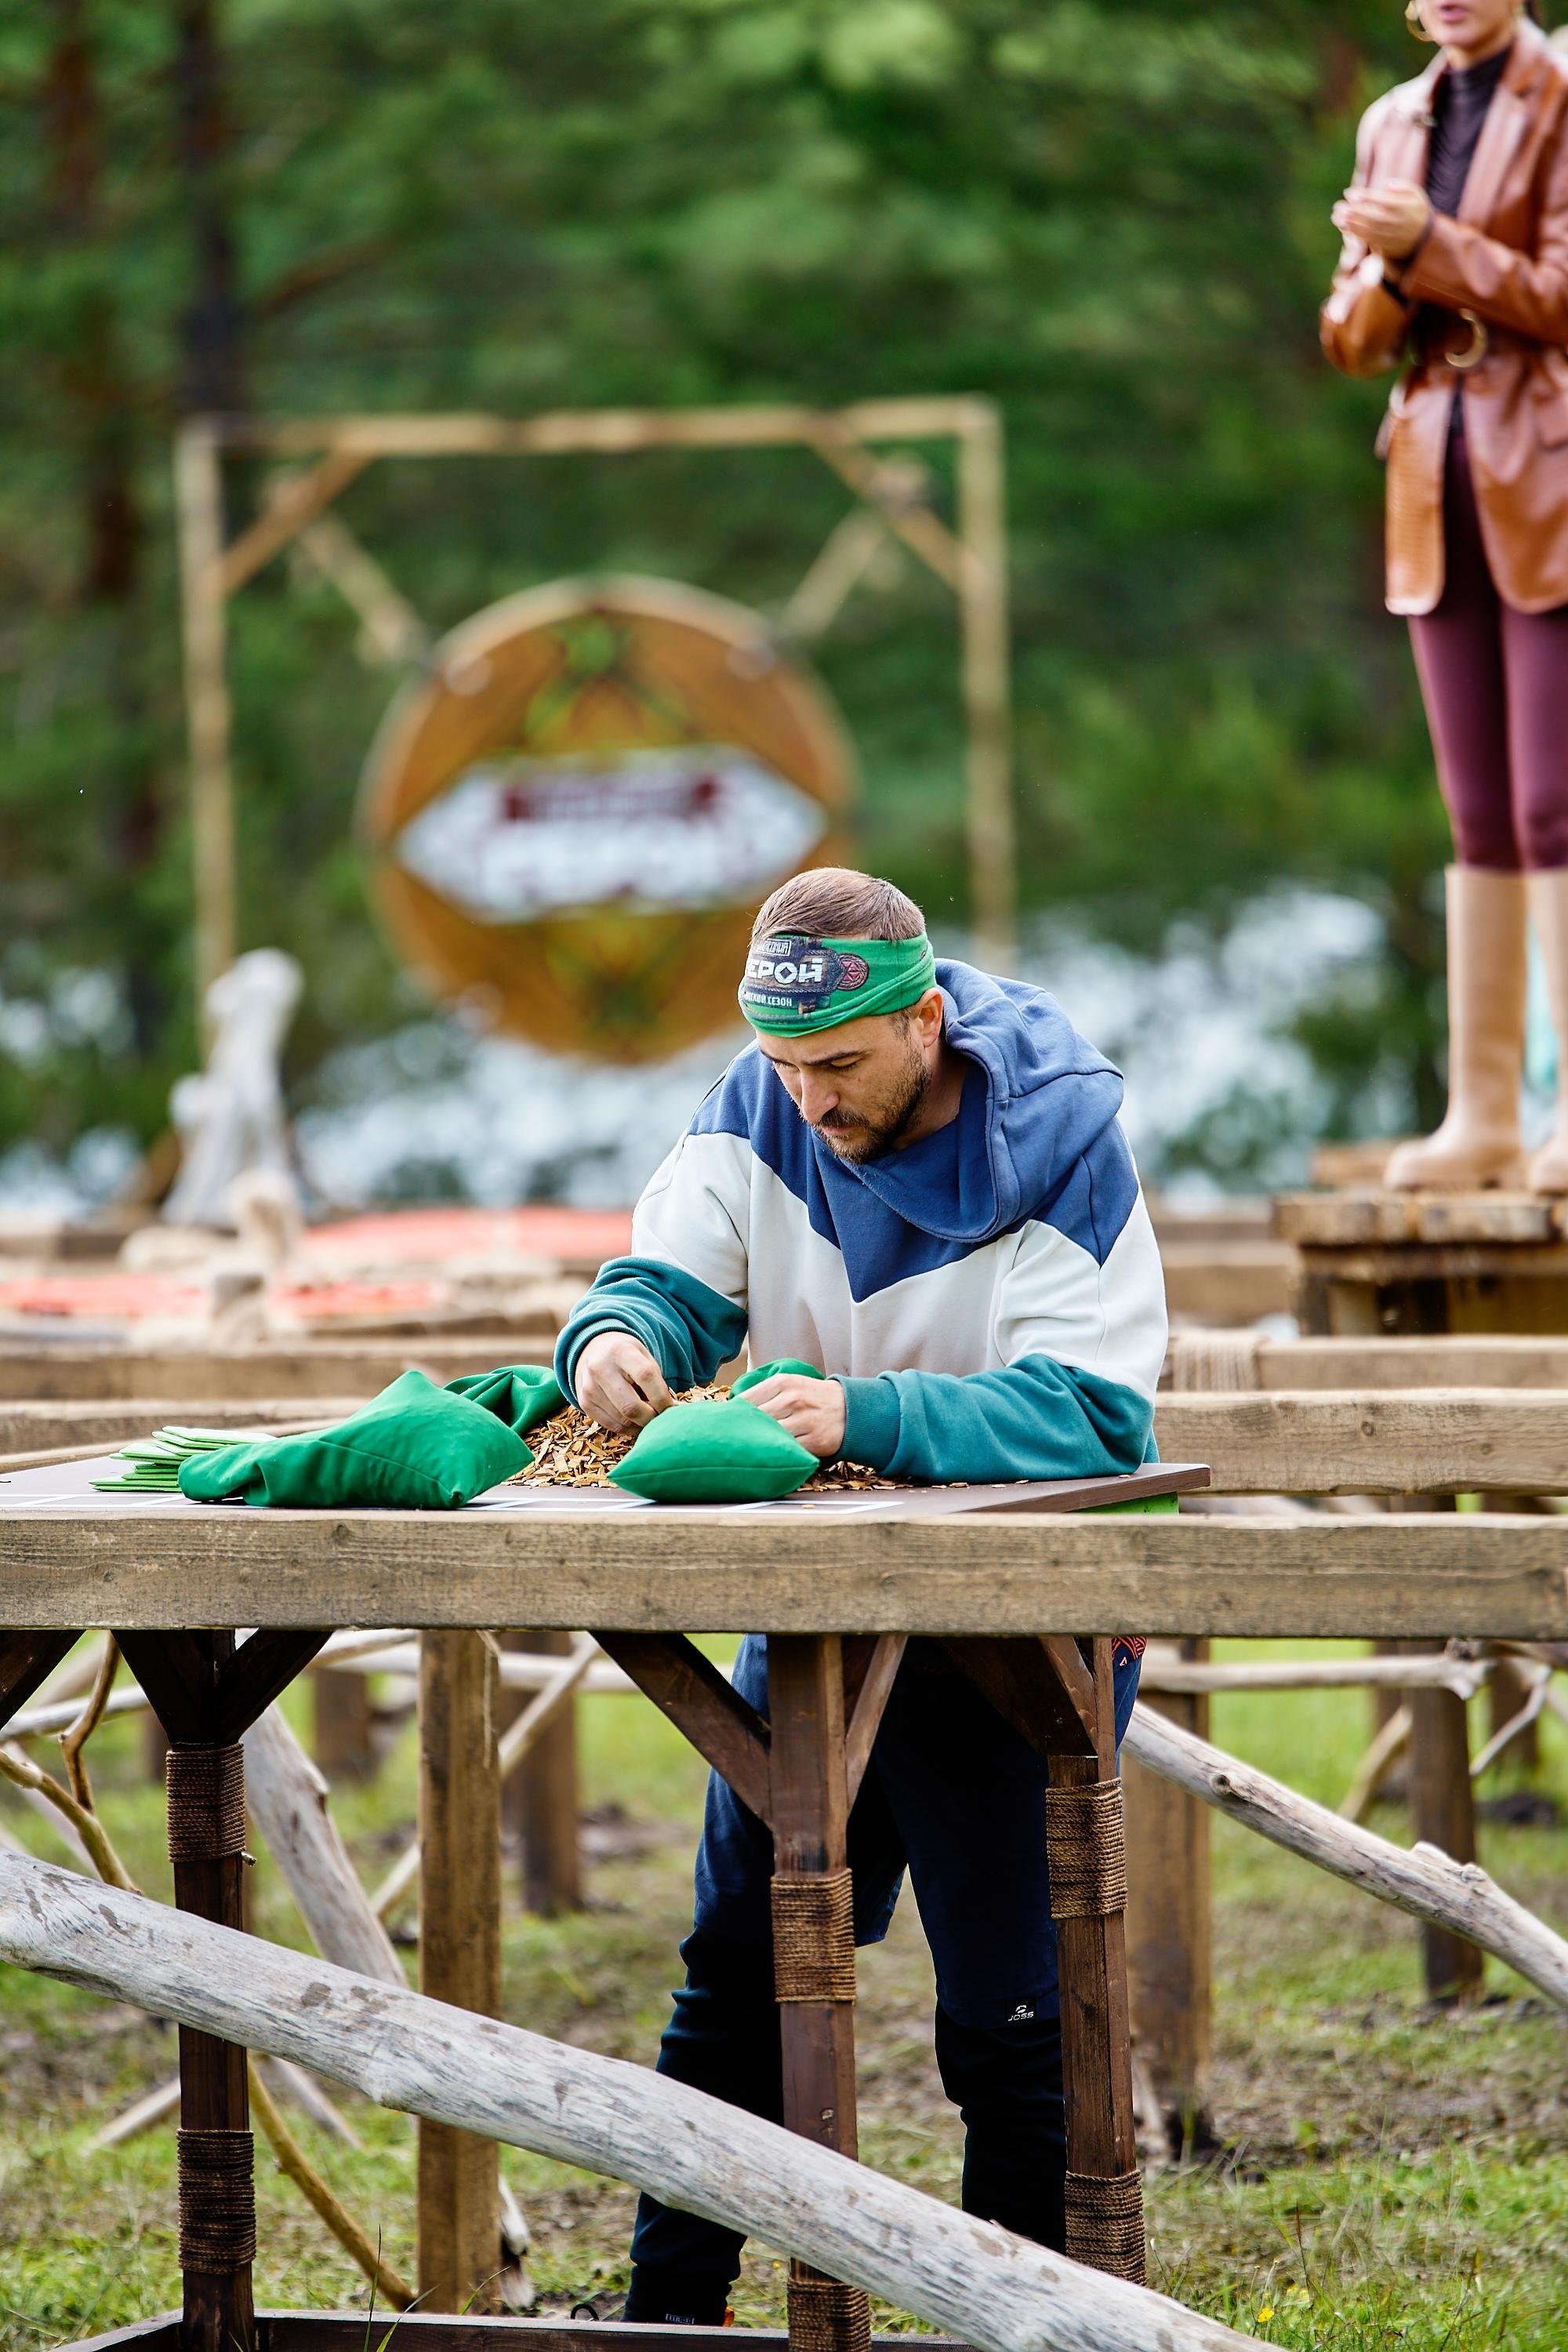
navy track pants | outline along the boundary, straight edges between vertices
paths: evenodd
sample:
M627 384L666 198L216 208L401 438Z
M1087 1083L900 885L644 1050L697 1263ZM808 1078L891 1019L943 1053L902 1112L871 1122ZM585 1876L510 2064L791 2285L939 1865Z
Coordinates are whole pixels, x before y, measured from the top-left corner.
M1045 1833L1046 1762L948 1662L935 1643L910 1643L847 1828L857 1944L882 1939L908 1869L937 1977L935 2053L944 2089L965 2126L963 2208L1061 2250L1066 2150L1054 1922L1050 1918ZM769 1884L773 1870L772 1835L715 1773L709 1781L692 1930L680 1948L688 1975L661 2042L658 2071L773 2121L782 2121L781 2039L773 1984ZM740 2263L742 2235L643 2196L637 2210L627 2319L719 2323ZM763 1714L767 1706L765 1641L748 1636L736 1664L735 1687ZM1115 1648L1117 1739L1121 1740L1136 1695L1140 1666L1133 1644Z

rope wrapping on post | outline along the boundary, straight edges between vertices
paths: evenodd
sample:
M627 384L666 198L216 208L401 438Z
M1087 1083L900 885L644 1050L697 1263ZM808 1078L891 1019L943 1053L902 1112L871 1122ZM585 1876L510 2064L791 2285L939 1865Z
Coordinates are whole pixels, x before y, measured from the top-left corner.
M1050 1908L1054 1918L1105 1916L1125 1909L1128 1893L1121 1782L1114 1778L1079 1787L1048 1788L1045 1796Z
M210 2274L241 2272L254 2258L257 2247L253 2137L248 2130L181 2128L178 2133L179 2252L182 2269Z
M187 1747L169 1748L166 1758L168 1851L172 1861L217 1861L240 1855L244 1852L245 1813L243 1748L237 1744L224 1747Z
M1141 2173L1135 2168L1117 2177L1102 2178L1068 2171L1066 2178L1066 2252L1071 2260L1141 2285L1145 2283L1145 2242Z
M856 1985L851 1871L846 1867L826 1873L777 1873L771 1881L775 1997L779 2002L854 2002Z
M868 2352L871 2335L870 2302L864 2290L826 2278L791 2273L787 2291L787 2313L790 2352Z

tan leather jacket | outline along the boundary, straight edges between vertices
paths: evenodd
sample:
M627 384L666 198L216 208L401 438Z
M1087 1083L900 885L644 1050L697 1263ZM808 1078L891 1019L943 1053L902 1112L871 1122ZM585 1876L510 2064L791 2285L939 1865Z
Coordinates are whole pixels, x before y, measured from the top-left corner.
M1386 268L1408 299L1442 309L1436 326L1420 321L1384 288L1385 265L1356 239L1347 237L1320 321L1323 347L1333 364L1352 376L1372 376L1409 362L1392 399L1378 446L1387 458L1387 605L1396 614L1425 614L1436 605L1444 588L1443 484L1452 403L1463 385L1465 423L1485 545L1496 586L1507 604L1531 613L1568 604L1568 60L1525 20L1489 109L1456 220L1437 215L1413 259ZM1368 110L1360 127L1353 185L1404 180L1425 184L1433 93L1447 65L1440 55L1423 76L1389 92Z

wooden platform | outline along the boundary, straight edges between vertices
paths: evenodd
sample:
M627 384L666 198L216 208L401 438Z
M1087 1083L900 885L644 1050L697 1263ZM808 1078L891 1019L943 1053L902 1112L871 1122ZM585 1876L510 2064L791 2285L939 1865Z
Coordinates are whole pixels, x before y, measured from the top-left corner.
M1371 1188L1283 1195L1275 1202L1274 1231L1296 1254L1291 1302L1304 1333L1325 1338L1392 1334L1568 1333L1568 1202L1505 1192L1404 1193Z
M971 1681L1042 1757L1062 1998L1068 2139L1067 2252L1077 2260L1141 2283L1144 2258L1128 2023L1112 1638L1041 1631L1052 1612L1007 1607L1007 1577L993 1549L1047 1552L1059 1528L1102 1538L1156 1518L1110 1517L1208 1482L1202 1465L1153 1465L1128 1477L1007 1487L815 1496L761 1505L673 1511L601 1489L564 1496L508 1486L454 1513L286 1513L99 1493L77 1464L0 1483L0 1729L103 1612L169 1738L169 1834L177 1907L231 1928L244 1926L243 1734L371 1595L349 1564L363 1541L375 1623L426 1626L420 1666L422 1990L491 2016L500 2001L497 1654L483 1629L505 1624L592 1626L601 1645L727 1781L773 1837L772 1899L786 2126L848 2157L857 2154L853 1942L847 1824L910 1632L931 1629L903 1570L934 1536L943 1556L937 1615L971 1618L942 1642L944 1668ZM106 2340L165 2352L363 2352L368 2323L324 2315L277 2315L264 2329L251 2308L255 2235L245 2054L207 2030L181 2027L181 2316ZM427 2119L421 2125L419 2287L428 2308L489 2298L498 2237L495 2147L469 2132ZM866 2352L868 2301L794 2260L789 2275L790 2342L796 2352ZM767 1713L749 1705L688 1636L749 1625L766 1633ZM404 1606L390 1608L400 1528L420 1538ZM1079 1556L1073 1616L1099 1613L1092 1546ZM262 1530L295 1551L302 1582L250 1555ZM548 2326L553 2352L581 2352L581 2330ZM967 1562L948 1543L963 1530L983 1539ZM649 2346L676 2343L687 2331L640 2330ZM1526 1592L1516 1600L1533 1626L1544 1604ZM455 2352L460 2329L442 2321L441 2352Z

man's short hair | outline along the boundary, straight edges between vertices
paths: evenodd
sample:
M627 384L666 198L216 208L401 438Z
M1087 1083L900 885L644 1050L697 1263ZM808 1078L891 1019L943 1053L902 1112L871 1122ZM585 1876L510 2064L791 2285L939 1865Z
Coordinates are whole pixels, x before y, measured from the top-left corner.
M893 941L921 938L926 929L923 914L912 899L888 881L850 868L831 866L805 870L780 886L761 908L752 928L753 940L775 934L793 933L814 939L863 939Z

